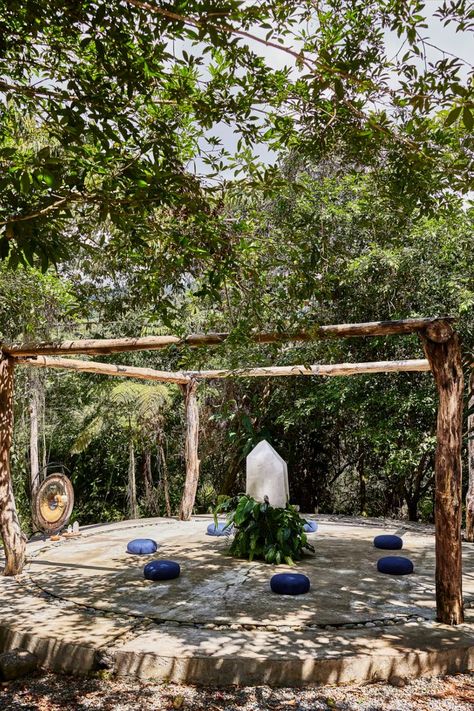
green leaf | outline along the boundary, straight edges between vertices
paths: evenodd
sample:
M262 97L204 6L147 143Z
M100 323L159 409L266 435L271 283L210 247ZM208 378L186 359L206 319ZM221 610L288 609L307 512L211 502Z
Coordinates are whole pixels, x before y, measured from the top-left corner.
M38 180L39 180L49 187L53 187L56 181L55 175L50 171L43 168L37 175Z
M342 100L344 98L345 92L344 87L341 80L337 77L334 81L334 90L337 97Z
M474 126L474 118L472 113L469 107L465 106L463 109L462 118L464 125L465 126L467 130L472 130Z
M457 120L461 113L462 108L458 106L458 107L453 108L449 113L444 123L445 126L447 127L451 125Z

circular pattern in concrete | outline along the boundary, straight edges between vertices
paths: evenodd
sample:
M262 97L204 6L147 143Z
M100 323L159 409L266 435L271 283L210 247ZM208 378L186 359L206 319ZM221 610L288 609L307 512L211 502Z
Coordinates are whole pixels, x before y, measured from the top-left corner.
M326 626L355 626L375 622L404 622L413 617L434 618L435 608L434 572L435 556L433 535L420 529L410 530L397 523L386 527L354 521L319 520L319 532L308 535L316 550L293 568L237 560L227 555L228 539L206 536L206 529L211 517L199 517L190 522L159 520L87 528L81 537L49 545L30 560L28 571L33 582L52 596L98 610L194 626L230 626L240 628L306 628ZM373 537L382 533L395 533L403 538L403 549L397 553L410 558L416 567L413 575L398 577L378 573L376 563L385 553L373 547ZM286 570L298 571L308 576L311 582L310 593L296 597L274 595L268 583L273 574ZM143 566L157 557L177 561L181 567L181 577L174 580L157 582L143 580ZM127 542L135 537L155 539L158 543L157 553L146 556L132 556L126 553ZM474 545L464 550L465 562L464 596L474 596Z

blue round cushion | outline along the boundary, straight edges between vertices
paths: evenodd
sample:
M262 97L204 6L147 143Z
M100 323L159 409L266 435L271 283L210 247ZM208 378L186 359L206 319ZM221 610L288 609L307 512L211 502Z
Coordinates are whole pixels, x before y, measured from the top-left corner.
M395 575L404 575L413 573L414 569L412 561L407 558L399 556L388 556L378 560L377 565L378 572Z
M216 526L213 522L207 526L207 535L214 536L229 536L231 533L232 525L227 526L226 522L219 522Z
M154 560L144 566L144 578L146 579L155 581L160 580L170 580L179 577L180 573L180 565L174 561L162 560Z
M127 544L127 553L142 555L155 553L159 545L153 540L151 539L134 539Z
M403 546L403 540L399 536L393 535L379 535L374 538L373 543L375 547L380 549L395 550L401 549Z
M317 531L318 529L318 525L315 521L311 520L310 520L305 523L303 530L306 533L312 533Z
M271 589L274 593L288 595L297 595L307 593L310 589L310 581L308 577L302 574L292 573L281 573L273 576L270 581L270 585Z

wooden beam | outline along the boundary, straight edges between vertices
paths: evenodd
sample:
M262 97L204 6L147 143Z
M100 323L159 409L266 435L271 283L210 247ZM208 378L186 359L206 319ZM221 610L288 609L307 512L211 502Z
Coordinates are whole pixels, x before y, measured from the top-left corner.
M4 352L14 357L41 355L105 354L143 350L159 350L170 345L209 346L221 344L229 337L229 333L212 333L208 334L193 334L180 338L174 335L152 336L133 338L99 339L86 339L57 342L45 342L1 345ZM291 333L282 333L274 332L250 334L249 340L258 343L275 343L293 341L308 341L332 338L399 335L417 333L439 322L448 323L454 319L447 317L430 317L399 320L395 321L382 321L353 324L347 324L316 326L310 330Z
M432 340L429 333L421 334L424 346L438 390L439 399L437 423L437 443L435 463L435 512L436 590L437 620L448 625L455 625L463 623L461 526L462 516L462 468L461 461L463 394L463 374L458 334L454 333L447 341Z
M398 360L361 363L347 363L327 365L313 365L269 366L249 368L193 371L186 371L170 372L151 369L74 359L39 356L14 359L18 364L44 368L52 368L72 370L78 372L89 372L99 374L185 384L194 379L206 379L238 377L259 377L304 376L344 376L361 374L403 372L425 372L431 370L427 359Z
M26 552L26 539L21 530L16 508L12 485L10 466L10 450L12 442L13 428L13 403L14 365L12 359L5 357L0 351L0 533L2 538L6 560L4 571L4 575L11 576L21 573L24 565Z
M181 386L183 391L185 402L186 426L185 452L186 474L182 498L180 505L179 516L180 520L186 521L191 519L193 509L195 501L199 477L200 462L198 453L199 437L199 412L196 395L197 386L197 382L193 380L185 386Z
M469 410L468 419L468 441L467 445L468 455L468 488L466 496L466 541L474 543L474 371L470 373L468 399L468 406Z
M190 377L182 372L173 372L159 371L155 369L120 365L75 359L57 358L41 356L16 359L19 364L43 368L54 368L70 370L78 372L85 372L122 377L128 377L147 380L184 384L190 381Z
M387 361L360 363L347 363L328 365L309 365L275 366L248 368L229 370L218 370L186 371L187 375L197 379L205 379L239 377L270 377L293 376L344 376L375 373L410 372L423 372L431 370L427 359L415 359L413 360Z

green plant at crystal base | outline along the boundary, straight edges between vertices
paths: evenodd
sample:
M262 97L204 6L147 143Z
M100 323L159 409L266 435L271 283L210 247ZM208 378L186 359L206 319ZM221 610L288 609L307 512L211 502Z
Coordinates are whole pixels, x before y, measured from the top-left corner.
M266 501L262 503L245 494L242 494L219 503L214 512L215 521L217 526L217 514L222 513L227 513L227 526L235 525L236 531L228 552L235 557L246 558L250 561L258 559L275 564L285 563L292 565L303 557L305 549L309 551L314 551L314 547L309 543L303 529L306 521L300 517L295 508L288 504L286 508L274 508Z

